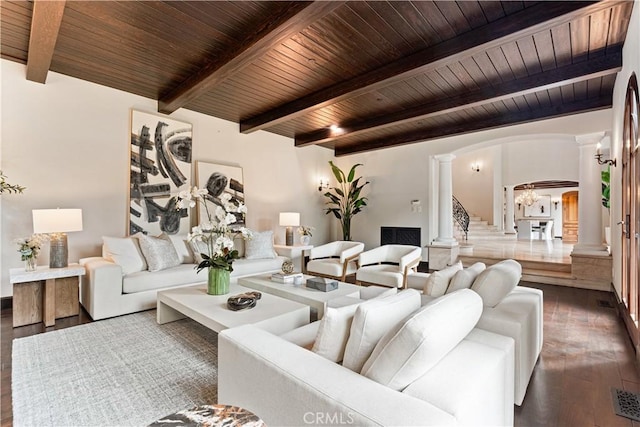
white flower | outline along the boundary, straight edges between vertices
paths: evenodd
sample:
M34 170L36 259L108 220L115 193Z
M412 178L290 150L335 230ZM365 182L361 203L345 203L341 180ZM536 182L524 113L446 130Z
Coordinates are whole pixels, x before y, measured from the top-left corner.
M232 213L227 213L225 218L224 221L227 225L235 223L237 220L236 216Z
M222 200L224 202L229 202L231 200L232 196L228 193L224 193L220 196L220 200Z
M217 206L214 213L217 220L221 222L222 221L225 219L227 213L225 209L223 207L219 206Z
M239 213L244 214L248 213L247 212L247 208L246 205L244 205L241 201L238 206L236 211Z

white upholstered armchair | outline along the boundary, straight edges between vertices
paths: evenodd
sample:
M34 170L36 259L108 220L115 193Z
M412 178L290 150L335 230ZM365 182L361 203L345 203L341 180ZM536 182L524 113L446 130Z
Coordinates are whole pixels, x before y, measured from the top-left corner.
M406 288L408 275L414 273L421 259L422 249L416 246L402 245L385 245L365 252L361 253L359 257L359 267L356 273L356 283L365 285L372 284L400 288Z
M309 260L306 266L306 270L308 274L322 277L334 278L344 282L347 276L355 273L358 267L357 260L358 256L364 249L364 244L359 242L347 241L335 241L323 245L312 248L309 253Z

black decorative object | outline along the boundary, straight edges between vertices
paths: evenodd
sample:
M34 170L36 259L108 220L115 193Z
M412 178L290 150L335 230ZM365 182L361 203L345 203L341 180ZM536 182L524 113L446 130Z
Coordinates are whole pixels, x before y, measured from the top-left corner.
M256 291L252 291L241 294L233 296L228 298L227 302L227 306L230 310L235 311L250 309L256 306L257 300L261 299L261 293Z

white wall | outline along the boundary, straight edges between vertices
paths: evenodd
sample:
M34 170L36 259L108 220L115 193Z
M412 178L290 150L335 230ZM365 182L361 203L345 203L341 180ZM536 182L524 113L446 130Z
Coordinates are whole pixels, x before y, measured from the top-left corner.
M1 76L1 168L13 183L18 183L28 188L23 195L2 195L0 297L12 295L8 269L23 266L12 239L32 234L31 209L55 207L83 209L84 230L68 235L70 261L99 254L102 235L123 236L127 230L130 112L131 108L152 113L157 109L155 101L55 73L49 73L46 85L26 81L24 65L2 60L0 64ZM326 242L330 237L330 222L323 212L323 201L317 189L319 176L325 174L334 152L318 147L296 149L291 139L264 132L243 135L238 132L238 125L181 108L170 117L193 124L193 159L242 166L248 211L247 222L249 227L259 230L273 229L279 242L284 242L284 229L278 226L278 212L283 211L299 211L302 224L317 227L311 243ZM48 265L48 247L39 259L39 265Z
M640 1L635 0L623 50L623 66L616 79L613 97L613 109L611 131L611 154L613 158L622 159L622 134L625 94L630 76L635 72L637 80L640 80ZM621 244L620 237L622 227L616 223L622 220L622 182L620 160L618 160L618 167L611 167L611 207L610 211L611 223L611 249L613 257L613 277L614 287L620 296L621 292Z
M494 179L494 172L496 165L493 146L457 155L453 162L452 172L453 176L453 191L454 195L461 203L471 216L478 216L492 224L494 223L494 216L492 203L494 191L493 187ZM479 173L471 169L472 164L477 164L481 167Z

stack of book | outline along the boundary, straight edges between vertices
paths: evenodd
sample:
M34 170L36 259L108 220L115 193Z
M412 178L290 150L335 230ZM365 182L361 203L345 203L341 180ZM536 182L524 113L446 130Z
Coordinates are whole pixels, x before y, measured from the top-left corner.
M296 278L301 278L297 280L303 280L304 278L303 274L301 273L296 273L286 274L282 272L277 272L279 273L273 273L271 276L271 280L275 282L284 283L289 283L293 284L296 280Z

